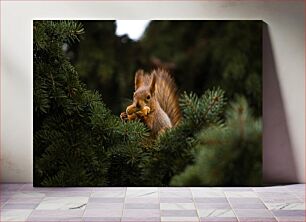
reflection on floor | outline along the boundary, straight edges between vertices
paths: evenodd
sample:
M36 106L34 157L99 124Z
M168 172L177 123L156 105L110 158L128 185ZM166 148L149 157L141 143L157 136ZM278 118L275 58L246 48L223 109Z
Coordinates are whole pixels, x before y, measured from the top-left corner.
M154 187L138 188L113 187L105 188L33 188L32 184L1 184L1 221L109 221L113 222L118 221L184 221L188 222L199 221L262 221L266 222L279 221L284 222L305 221L305 184L300 184L283 186L265 187L253 187L233 188L229 187L201 188L158 188Z

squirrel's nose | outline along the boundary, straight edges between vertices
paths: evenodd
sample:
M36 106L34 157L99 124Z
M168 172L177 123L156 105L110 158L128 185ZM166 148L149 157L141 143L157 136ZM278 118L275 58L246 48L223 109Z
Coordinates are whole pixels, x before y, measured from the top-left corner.
M137 109L140 109L141 107L139 103L137 103L136 106Z

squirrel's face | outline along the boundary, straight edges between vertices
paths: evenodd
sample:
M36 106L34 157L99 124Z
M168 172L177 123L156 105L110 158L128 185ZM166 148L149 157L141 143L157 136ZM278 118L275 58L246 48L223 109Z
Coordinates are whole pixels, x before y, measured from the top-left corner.
M140 89L135 92L133 98L133 103L135 106L137 108L141 110L144 106L148 106L151 107L152 99L153 101L152 94L151 95L150 90L145 88L143 89L140 88Z
M145 87L141 87L134 93L133 98L133 104L127 108L126 112L130 115L131 114L144 109L145 106L152 108L152 105L154 98L150 91L150 90Z
M156 77L154 73L150 76L151 81L149 83L145 83L144 78L144 74L142 70L141 70L136 73L135 78L135 92L133 96L133 104L127 108L126 112L129 114L142 110L145 106L147 106L152 109L152 105L154 105L154 97L155 89Z

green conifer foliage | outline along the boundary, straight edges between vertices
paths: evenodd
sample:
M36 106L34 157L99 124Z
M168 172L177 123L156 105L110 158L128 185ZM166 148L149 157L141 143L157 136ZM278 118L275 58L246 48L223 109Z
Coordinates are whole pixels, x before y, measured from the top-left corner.
M177 127L169 130L164 134L160 136L153 147L153 151L150 155L149 161L144 169L144 177L148 185L159 186L168 186L171 178L175 175L182 172L187 165L193 163L194 158L192 154L192 148L195 141L195 136L200 130L212 125L219 126L223 123L220 117L223 112L225 103L224 91L218 88L219 89L207 90L200 98L193 93L188 94L185 92L180 99L180 103L183 114L183 120Z
M261 144L261 120L253 118L248 106L246 99L240 96L233 104L232 102L226 113L226 121L224 127L216 126L212 126L201 131L197 137L197 141L194 148L195 164L187 167L184 172L174 177L171 182L171 185L178 186L233 186L237 185L242 186L252 186L261 184L262 147Z
M130 180L137 171L137 162L142 152L140 144L148 134L143 124L136 122L122 123L120 119L112 114L105 106L97 92L89 91L79 80L78 74L68 60L63 51L63 45L78 41L83 31L82 24L71 21L35 21L34 26L34 164L34 186L100 186L122 184L132 184ZM126 171L133 172L128 177ZM122 179L116 179L115 175Z

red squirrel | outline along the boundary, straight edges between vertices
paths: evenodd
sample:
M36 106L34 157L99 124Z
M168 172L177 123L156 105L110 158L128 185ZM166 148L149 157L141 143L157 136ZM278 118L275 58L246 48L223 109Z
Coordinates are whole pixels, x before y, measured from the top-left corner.
M178 101L177 88L173 79L168 72L162 69L158 69L151 72L151 74L147 74L142 70L138 70L135 75L135 91L133 97L133 103L126 108L126 112L121 113L120 117L124 120L130 120L139 119L144 122L151 131L152 135L156 136L163 132L167 129L171 128L177 125L181 118L181 114Z

